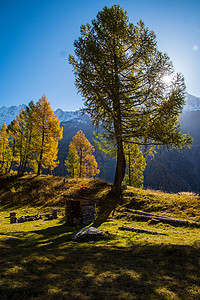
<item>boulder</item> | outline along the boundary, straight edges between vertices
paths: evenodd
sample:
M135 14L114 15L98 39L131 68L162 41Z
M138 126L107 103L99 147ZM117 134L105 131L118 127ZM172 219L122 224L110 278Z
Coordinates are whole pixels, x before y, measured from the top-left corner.
M97 240L101 239L105 237L105 233L101 231L96 228L92 227L86 227L88 228L84 228L77 232L72 235L72 240L79 241Z

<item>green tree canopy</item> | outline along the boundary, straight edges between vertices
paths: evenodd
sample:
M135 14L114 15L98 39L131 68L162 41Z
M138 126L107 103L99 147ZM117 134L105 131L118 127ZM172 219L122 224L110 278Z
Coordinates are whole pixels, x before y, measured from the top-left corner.
M146 167L146 161L144 156L140 148L137 144L129 143L131 144L127 144L124 146L125 156L127 163L126 173L124 177L124 181L123 182L128 185L136 187L142 187L143 185L144 178L143 173Z
M91 117L95 126L102 125L108 138L115 139L117 150L117 163L113 191L118 197L121 193L121 184L124 177L126 165L124 150L124 144L128 143L130 139L139 145L151 146L154 145L165 146L169 149L173 147L179 148L184 147L189 147L192 141L189 136L180 133L180 126L178 121L178 117L183 108L185 95L185 88L184 79L181 74L174 74L173 65L166 53L158 52L155 33L146 27L141 20L135 25L129 23L127 13L117 5L110 8L104 7L90 24L81 25L80 36L74 43L75 49L75 56L70 55L69 61L73 68L75 76L75 83L84 100L85 110ZM171 84L167 85L162 78L166 75L174 75Z
M79 176L80 165L78 152L77 151L74 142L72 142L74 141L70 142L68 155L65 161L65 165L68 173L68 177L75 178Z

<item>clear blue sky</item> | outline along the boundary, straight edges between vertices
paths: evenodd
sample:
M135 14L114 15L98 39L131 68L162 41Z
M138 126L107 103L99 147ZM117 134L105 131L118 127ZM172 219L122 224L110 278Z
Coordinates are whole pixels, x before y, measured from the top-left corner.
M158 49L168 54L173 62L176 70L184 75L188 93L200 98L200 0L186 0L121 0L117 1L109 0L13 0L0 0L0 107L13 105L28 104L32 99L35 103L44 93L50 102L53 109L60 108L64 110L76 110L82 107L82 101L74 86L74 78L71 67L68 63L68 55L74 52L73 41L79 37L80 25L91 21L103 7L118 4L128 12L129 21L135 24L141 18L149 28L154 31L157 37Z

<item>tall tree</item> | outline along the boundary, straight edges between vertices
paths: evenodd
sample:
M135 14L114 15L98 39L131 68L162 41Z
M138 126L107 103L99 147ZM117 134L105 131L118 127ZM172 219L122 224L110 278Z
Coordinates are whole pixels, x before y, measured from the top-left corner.
M54 113L50 106L50 104L47 100L46 96L44 95L36 104L34 110L33 118L34 122L34 129L37 133L34 139L34 150L35 158L38 164L37 175L40 175L41 167L48 168L54 168L56 165L57 154L58 150L57 143L62 137L62 128L60 128L60 122L57 117Z
M33 101L31 101L28 106L27 106L21 110L19 114L16 118L9 126L9 131L12 138L11 143L13 146L13 153L15 156L15 161L17 162L18 166L18 173L19 175L23 175L25 171L28 164L30 164L33 159L34 159L33 154L33 142L32 144L34 128L33 115L35 106L34 105ZM37 135L36 132L35 135Z
M8 126L8 131L10 140L9 141L12 154L12 158L10 163L9 172L11 171L14 161L16 161L16 138L17 122L15 118Z
M68 177L69 177L73 178L78 177L80 168L79 158L78 153L75 146L75 144L72 140L72 142L70 142L68 155L65 161L65 165L68 173Z
M73 138L73 140L70 144L70 150L71 150L68 155L68 156L70 155L71 156L67 158L67 166L69 166L70 157L74 158L74 165L73 163L70 167L72 173L74 169L74 176L77 172L77 166L78 168L78 177L92 177L98 174L99 174L100 170L98 169L98 165L95 158L93 154L95 150L94 148L85 136L81 129ZM77 155L79 160L77 161Z
M144 156L139 146L135 144L128 144L124 146L125 154L125 156L127 163L126 173L124 177L124 183L135 187L142 187L143 185L144 178L143 173L146 167L146 161Z
M23 163L23 167L21 170L21 174L23 175L26 169L28 162L30 166L30 163L34 160L33 151L34 142L33 144L34 135L36 137L38 132L34 131L35 124L34 123L34 117L33 119L35 106L32 100L26 107L24 112L25 126L25 133L24 131L25 139Z
M15 130L16 156L16 160L18 167L18 174L22 175L22 171L24 167L25 154L26 148L26 135L27 131L26 124L25 115L25 111L23 107L22 109L17 117L16 116Z
M75 41L75 56L69 55L69 61L73 68L74 73L78 90L82 95L84 100L85 110L91 117L94 125L98 126L101 124L108 136L116 141L117 153L117 163L113 189L114 194L118 197L121 195L121 184L125 175L126 163L124 149L124 145L133 138L135 144L149 146L155 145L165 146L169 149L173 147L189 147L193 140L187 135L180 134L180 126L178 122L178 117L184 105L185 92L184 77L180 74L174 75L170 85L166 85L162 78L167 74L173 74L173 66L168 56L158 51L154 32L145 27L144 23L140 20L136 26L128 22L127 13L117 5L110 8L104 7L103 11L99 12L91 24L82 25L79 39Z
M0 130L0 173L2 173L3 174L8 172L11 160L12 160L12 153L11 149L9 145L9 135L7 130L7 126L5 122L4 122L2 127Z

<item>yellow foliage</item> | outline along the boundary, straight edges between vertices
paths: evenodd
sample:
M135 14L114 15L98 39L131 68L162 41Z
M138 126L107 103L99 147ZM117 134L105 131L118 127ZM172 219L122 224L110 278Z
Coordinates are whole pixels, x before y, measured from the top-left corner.
M83 177L92 177L98 174L99 174L100 170L98 169L98 165L95 158L93 154L95 150L83 133L81 129L73 138L73 140L70 144L71 149L73 147L77 154L78 156L79 162L78 166L76 162L76 164L79 170L78 175L80 178Z

